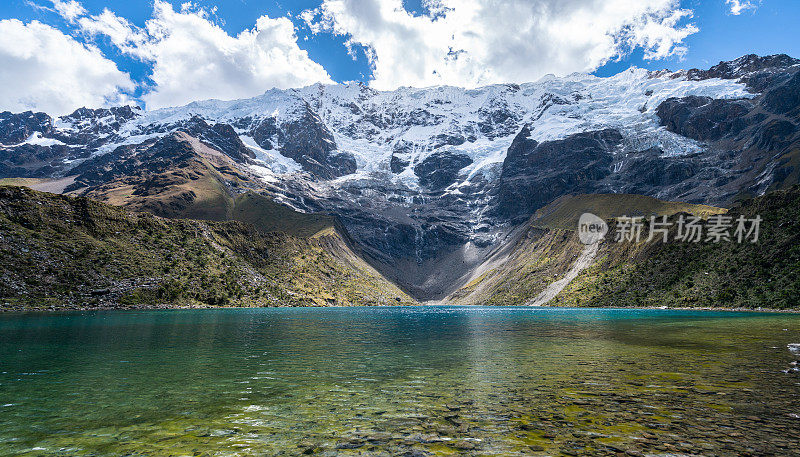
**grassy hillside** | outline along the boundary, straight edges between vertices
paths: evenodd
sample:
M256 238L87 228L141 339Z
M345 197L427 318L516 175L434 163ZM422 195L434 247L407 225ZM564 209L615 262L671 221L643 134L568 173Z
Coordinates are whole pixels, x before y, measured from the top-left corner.
M669 216L682 212L705 218L713 214L719 214L726 213L726 209L711 206L659 200L650 196L627 194L583 194L572 196L565 196L560 198L538 211L531 220L531 224L538 227L559 228L573 231L577 226L581 214L588 212L592 213L603 219L610 219L623 216Z
M526 225L515 235L512 245L494 255L473 274L473 278L464 286L447 298L444 302L456 304L504 305L523 305L537 296L547 285L565 274L583 248L572 231L557 229L547 229Z
M43 193L24 188L4 186L0 188L0 305L3 309L171 306L291 306L389 304L413 303L408 297L353 254L335 230L324 231L309 239L278 233L266 233L242 222L210 222L164 219L144 213L135 213L88 199Z
M478 271L472 281L448 299L451 303L519 305L530 302L549 284L564 276L584 249L574 230L580 214L587 211L609 218L610 230L591 266L585 270L550 302L550 306L662 306L752 308L798 308L800 293L800 187L771 193L763 197L743 201L726 214L735 220L740 214L750 218L759 215L763 218L759 243L713 242L687 243L674 241L675 225L666 245L659 240L645 242L650 229L646 227L639 243L615 242L616 226L610 216L629 215L671 215L670 220L676 222L680 212L689 212L702 217L726 211L719 208L660 201L646 197L625 195L583 195L561 199L535 215L527 225L519 229L512 246L502 249Z
M620 194L598 194L561 197L540 210L523 226L517 229L507 246L502 247L483 265L475 272L471 281L448 298L446 302L463 304L520 305L530 302L550 283L564 276L581 253L584 247L579 241L575 231L581 214L587 211L606 219L624 215L660 216L686 212L702 217L725 212L723 208L663 201L648 196Z
M595 261L551 301L549 306L592 306L611 307L652 306L798 309L800 304L800 188L796 186L786 190L776 191L759 198L744 200L726 213L735 220L740 214L750 218L760 215L762 219L759 243L713 242L690 243L674 241L676 227L672 228L668 244L657 240L646 242L650 229L646 225L640 243L616 243L616 223L611 219L609 233L600 246ZM675 211L687 211L703 216L723 211L717 208L661 202L650 207L639 206L647 200L630 196L603 196L573 196L580 201L563 199L535 217L523 228L512 249L451 298L455 303L516 305L525 304L535 297L549 284L564 276L584 248L578 241L576 231L564 228L584 210L603 215L673 214L670 219L674 224L679 216ZM590 206L587 202L601 202L600 206Z
M730 242L713 243L655 242L625 243L621 245L610 240L604 243L596 263L585 271L562 292L552 304L566 306L653 306L771 308L779 309L800 308L800 187L796 186L743 202L728 212L735 220L740 214L750 218L760 215L762 219L759 241L755 244Z
M228 219L249 223L264 232L284 232L295 236L308 238L335 226L335 219L331 216L316 214L310 214L297 212L262 195L254 192L248 192L235 196L232 207L228 214Z
M22 178L19 177L15 178L0 178L0 186L29 186L38 184L46 180L39 178Z
M106 203L138 211L145 211L162 217L197 219L219 221L228 220L235 203L235 195L249 189L260 189L260 184L253 177L242 173L232 159L200 142L196 139L184 133L177 133L152 145L144 145L140 153L128 158L119 165L120 170L112 170L104 175L98 172L88 172L89 177L79 178L79 183L88 182L90 187L80 187L77 183L69 194L85 196Z

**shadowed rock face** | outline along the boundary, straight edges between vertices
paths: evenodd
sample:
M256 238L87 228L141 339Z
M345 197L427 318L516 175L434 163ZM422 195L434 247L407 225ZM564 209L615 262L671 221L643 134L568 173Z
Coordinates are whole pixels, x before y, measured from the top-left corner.
M0 113L0 177L29 177L44 178L56 175L68 167L64 160L74 161L88 157L89 153L83 147L71 148L64 144L56 144L48 145L23 143L35 134L39 135L43 138L51 138L54 134L52 117L44 113L35 113L28 111L23 113L15 114L8 112Z
M705 97L669 98L656 109L656 114L665 128L680 135L699 141L703 148L703 153L683 158L666 158L673 163L683 162L687 177L669 187L654 188L651 192L664 198L687 201L727 205L739 195L760 195L770 189L794 184L785 180L793 175L798 163L795 157L800 149L800 68L800 61L783 56L760 60L748 57L739 68L756 68L755 72L746 75L750 78L768 78L773 84L761 93L747 100L715 100ZM766 65L772 61L792 63L793 67L780 69Z
M65 168L63 159L70 159L75 160L87 157L88 153L80 149L76 150L63 145L45 146L25 144L12 148L0 148L0 177L27 177L44 178L52 176Z
M69 132L52 131L52 137L69 145L86 145L90 147L94 145L99 146L103 144L102 137L107 136L113 137L125 123L141 115L141 109L137 107L123 106L119 107L93 109L85 108L80 108L71 114L62 117L61 121L71 127Z
M796 72L791 79L784 84L777 87L766 94L763 101L764 107L774 113L790 116L797 120L800 116L800 72Z
M188 162L197 157L189 144L178 139L177 133L169 136L137 146L122 146L107 154L97 157L74 168L73 172L77 174L75 182L65 190L69 191L84 188L93 188L100 185L128 177L154 175L171 170L177 170L185 168Z
M754 135L751 143L755 148L767 151L785 150L791 145L797 134L798 126L789 120L781 119L771 119L766 121L753 130Z
M97 109L81 108L69 115L59 118L66 129L53 128L54 120L48 114L27 112L18 114L0 113L0 177L30 177L45 178L62 176L69 170L89 157L101 146L116 139L116 133L124 123L140 115L140 109L128 106ZM40 143L25 143L33 134L38 134Z
M658 147L637 153L627 155L618 173L624 176L627 187L625 192L648 195L652 194L655 190L678 184L688 180L698 173L702 165L696 156L688 156L669 158L663 156L663 152Z
M446 151L438 151L428 157L422 162L414 167L414 172L420 179L419 181L421 185L432 190L440 190L455 182L460 170L474 162L469 156L453 151Z
M46 113L34 113L30 111L16 114L7 111L0 113L0 143L9 145L23 142L35 132L48 133L52 130L52 120Z
M748 54L732 61L721 62L707 70L694 69L687 71L687 78L691 80L701 80L713 78L728 79L736 79L744 77L752 77L765 70L784 69L795 65L800 64L800 60L791 57L785 54L779 54L767 56L759 56L755 54Z
M600 181L612 173L613 153L622 142L622 137L617 130L611 129L575 134L561 140L539 143L529 138L530 131L526 126L517 136L508 151L499 181L497 215L513 220L525 219L536 210L558 197L570 193L591 193L596 191Z
M178 129L198 139L204 144L227 155L238 162L247 163L249 159L255 158L255 153L244 145L232 126L222 123L218 123L211 125L201 118L196 116L190 119L186 126Z
M390 168L393 173L398 174L403 172L410 163L410 162L401 158L396 155L392 155L390 162Z
M787 78L792 73L786 70L798 65L800 60L784 54L761 56L750 54L728 62L721 62L707 70L693 69L686 72L687 79L699 81L714 78L738 80L746 85L752 93L762 93L785 82Z
M683 136L700 141L715 141L732 132L738 132L747 127L747 121L742 117L751 111L753 107L749 100L715 100L708 97L697 97L693 96L679 99L670 98L658 106L656 113L662 124L669 130Z
M320 179L331 179L354 173L357 168L355 158L349 153L338 152L336 143L332 133L306 103L303 113L298 119L278 125L274 118L268 118L259 123L252 131L251 135L261 148L278 150L283 156L291 158L301 165L304 169Z

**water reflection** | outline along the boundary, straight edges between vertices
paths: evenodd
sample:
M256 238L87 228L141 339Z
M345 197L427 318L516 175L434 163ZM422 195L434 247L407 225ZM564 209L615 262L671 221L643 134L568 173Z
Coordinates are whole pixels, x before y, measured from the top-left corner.
M780 372L790 360L785 344L800 340L800 319L792 315L647 311L432 307L428 308L373 308L198 310L80 313L0 316L0 403L6 404L0 416L0 454L60 455L67 448L69 454L114 455L137 452L149 455L191 454L312 453L497 453L506 455L538 453L611 454L619 451L673 453L687 446L722 454L783 452L782 443L766 437L779 430L786 445L798 444L797 420L789 415L798 409L798 378ZM743 436L729 444L731 433Z

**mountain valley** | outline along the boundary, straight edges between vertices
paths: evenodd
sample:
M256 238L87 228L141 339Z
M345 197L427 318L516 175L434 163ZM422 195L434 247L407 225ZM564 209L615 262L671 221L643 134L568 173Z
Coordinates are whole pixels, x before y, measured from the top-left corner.
M0 184L17 184L125 208L123 214L153 214L153 223L169 232L189 223L210 234L231 227L276 250L265 237L284 236L295 254L314 251L326 267L317 272L327 278L299 296L316 304L341 304L429 302L471 304L523 304L535 298L549 283L565 275L582 249L574 232L578 207L608 219L633 212L643 215L710 214L782 198L795 205L793 186L800 181L800 61L784 55L762 57L750 55L703 70L649 72L634 68L609 78L578 74L523 84L496 85L470 90L452 87L406 88L384 93L356 84L269 91L250 100L200 101L183 106L146 112L131 106L80 110L59 118L33 112L0 115ZM651 298L623 296L621 291L602 284L612 280L635 291L655 274L644 258L667 262L671 255L698 255L664 247L619 248L609 241L600 245L595 261L552 301L557 304L650 305L669 299L688 306L725 306L718 299L694 299L672 288ZM337 275L375 280L375 289L349 296L340 291ZM51 206L50 197L5 186L3 198ZM24 225L6 205L4 236L18 236ZM49 220L41 233L24 232L26 250L37 237L67 229ZM215 242L251 268L236 241ZM118 276L81 280L93 290L106 289ZM300 299L252 299L226 304L288 304ZM765 306L769 301L734 295L735 306ZM21 284L22 278L9 279L14 265L6 260L3 284ZM330 288L332 299L310 300ZM779 207L765 206L784 224ZM197 241L212 249L210 238L198 235ZM791 255L785 264L765 278L791 267ZM217 303L194 298L185 303ZM757 262L728 254L738 262ZM156 270L136 274L157 276ZM191 277L196 265L183 272Z

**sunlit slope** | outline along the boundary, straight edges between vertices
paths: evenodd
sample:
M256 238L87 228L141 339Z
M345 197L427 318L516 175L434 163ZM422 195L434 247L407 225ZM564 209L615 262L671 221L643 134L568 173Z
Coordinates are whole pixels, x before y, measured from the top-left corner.
M335 220L333 216L297 212L286 206L276 202L265 196L252 192L236 195L233 201L232 209L228 213L228 219L246 222L265 232L282 232L301 237L310 237L335 226Z
M582 194L573 196L564 196L536 212L531 221L531 225L539 227L556 228L575 230L578 224L578 220L583 213L592 213L605 220L623 216L668 216L682 212L693 214L703 218L713 214L724 214L728 209L705 205L666 201L660 200L649 196L632 194Z
M263 184L229 157L199 141L182 131L148 146L138 153L128 157L117 173L112 172L102 178L106 181L92 186L93 172L84 180L91 185L85 189L76 185L71 194L82 195L107 203L170 218L184 218L216 221L235 220L250 223L263 232L281 232L302 237L308 237L334 225L334 219L330 216L300 213L259 193L264 191Z
M591 212L609 220L610 229L591 265L548 303L552 306L651 306L773 308L797 308L800 288L800 190L796 187L742 202L727 212L735 220L740 214L750 218L760 214L762 219L759 243L709 242L690 243L674 241L674 225L667 244L658 239L647 243L649 229L646 223L640 242L617 243L614 217L624 215L667 215L674 224L679 213L690 213L702 217L727 211L721 208L662 201L636 195L583 195L562 198L540 211L526 224L519 228L512 239L475 272L470 282L448 298L448 302L470 304L523 305L529 303L550 284L564 276L585 249L578 239L575 229L578 217L584 212Z
M43 193L24 188L0 186L0 304L4 309L100 307L199 306L290 306L354 305L414 303L404 293L383 278L354 254L336 230L331 229L307 239L278 232L266 233L249 224L236 221L222 222L165 219L96 202L90 199Z
M657 306L800 309L800 187L795 186L785 190L776 191L754 199L745 200L727 212L735 221L741 214L748 218L762 217L758 243L732 241L728 242L645 242L646 232L641 242L617 244L610 237L601 247L597 261L566 288L551 304L563 306ZM674 227L669 239L674 241Z

